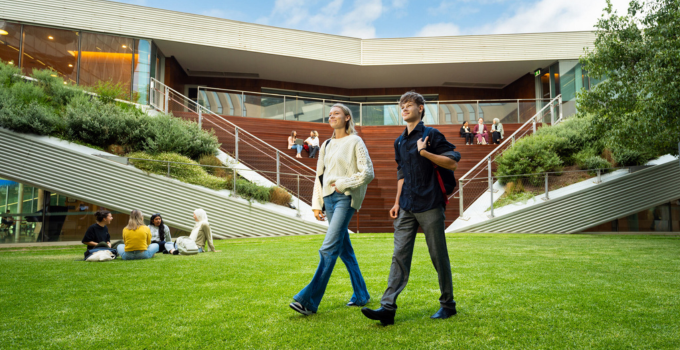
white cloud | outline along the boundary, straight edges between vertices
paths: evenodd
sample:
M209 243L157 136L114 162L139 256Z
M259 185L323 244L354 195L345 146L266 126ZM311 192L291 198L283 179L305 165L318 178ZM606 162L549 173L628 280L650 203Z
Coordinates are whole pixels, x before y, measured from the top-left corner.
M539 0L531 5L523 5L515 8L512 12L501 17L494 22L479 26L467 28L462 28L451 22L444 22L426 25L415 36L437 36L493 34L528 33L575 31L595 30L594 26L601 16L607 0ZM443 1L438 7L428 9L429 14L444 12L452 8L453 2ZM628 0L612 0L613 7L620 14L625 14L627 10ZM486 0L487 4L495 0Z
M315 8L318 2L314 0L276 0L274 7L270 15L256 20L257 23L311 31L330 33L363 38L373 38L376 34L374 23L385 11L381 0L355 0L349 9L344 8L344 0L332 0L320 8ZM407 0L392 0L392 6L405 6Z
M594 26L601 15L606 4L606 0L541 0L531 5L518 7L513 14L500 18L496 22L464 32L471 34L494 34L517 33L551 32L594 30ZM612 0L613 6L620 14L624 14L627 9L628 0Z
M383 11L382 0L355 0L354 7L352 11L342 18L342 29L340 32L341 35L363 38L375 38L376 32L373 22L382 16Z
M460 28L452 23L438 23L434 24L431 24L424 26L416 36L421 37L448 36L460 35Z

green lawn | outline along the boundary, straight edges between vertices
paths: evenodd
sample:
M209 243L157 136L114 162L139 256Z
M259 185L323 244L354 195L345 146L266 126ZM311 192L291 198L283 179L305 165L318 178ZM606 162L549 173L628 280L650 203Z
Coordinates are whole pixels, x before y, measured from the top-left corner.
M428 319L438 308L438 283L422 236L418 237L409 286L400 297L395 326L384 327L363 317L359 309L344 306L352 294L347 271L339 260L318 313L305 318L287 307L293 296L309 282L316 268L322 236L313 236L216 241L219 252L186 257L162 255L150 260L91 263L81 262L83 248L0 249L0 349L43 348L183 349L194 348L434 348L561 349L680 348L680 237L662 236L515 235L455 234L448 237L458 315L445 321ZM386 284L392 253L391 234L363 234L351 236L372 300L369 306L377 308Z

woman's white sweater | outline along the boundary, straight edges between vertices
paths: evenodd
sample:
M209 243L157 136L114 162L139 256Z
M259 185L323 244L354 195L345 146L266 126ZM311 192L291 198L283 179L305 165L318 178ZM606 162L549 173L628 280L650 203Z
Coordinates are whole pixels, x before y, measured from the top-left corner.
M352 197L351 204L352 208L359 210L363 201L368 185L374 177L373 166L366 147L361 138L356 135L349 135L339 139L331 139L330 143L326 145L322 144L317 165L317 176L315 180L312 202L312 209L321 210L323 205L323 197L330 195L337 189L345 194ZM319 178L322 173L324 182L322 187ZM335 187L330 186L335 183Z

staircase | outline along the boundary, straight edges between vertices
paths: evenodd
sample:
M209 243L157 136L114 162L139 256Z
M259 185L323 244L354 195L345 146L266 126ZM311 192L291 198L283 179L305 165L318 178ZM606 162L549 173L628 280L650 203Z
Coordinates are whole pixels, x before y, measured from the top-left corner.
M394 158L394 141L404 130L405 126L356 126L367 147L374 166L375 178L369 185L362 209L355 215L350 224L350 230L368 233L393 232L393 219L389 217L389 211L393 205L396 194L396 164ZM300 138L306 138L313 129L319 132L321 142L331 137L331 130L328 125L319 123L262 119L244 117L222 116L226 120L249 132L263 141L275 147L281 152L294 156L296 151L287 149L287 138L292 130L296 130ZM457 176L464 174L496 147L491 145L472 145L466 146L459 136L460 125L437 125L433 126L442 132L461 154L462 158L456 171ZM215 126L220 123L213 118L208 122L204 121L203 128L214 128L221 143L234 141ZM446 210L446 226L450 225L459 216L457 204L452 199ZM306 166L316 169L317 159L307 158L307 153L303 150L303 158L298 160ZM506 136L512 133L522 124L504 124ZM256 170L272 165L260 164L252 164ZM189 119L193 115L174 112L177 115Z

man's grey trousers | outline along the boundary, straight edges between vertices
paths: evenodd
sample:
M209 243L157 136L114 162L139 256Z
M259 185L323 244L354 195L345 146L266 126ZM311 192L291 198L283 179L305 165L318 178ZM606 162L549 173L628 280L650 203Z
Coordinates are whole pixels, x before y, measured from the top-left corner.
M441 294L439 300L442 308L455 309L456 304L453 298L452 275L445 235L445 210L443 206L420 213L413 213L402 209L394 223L394 250L387 288L381 300L382 307L389 310L397 310L396 299L406 286L408 282L417 230L419 226L423 228L429 253L433 264L437 272Z

